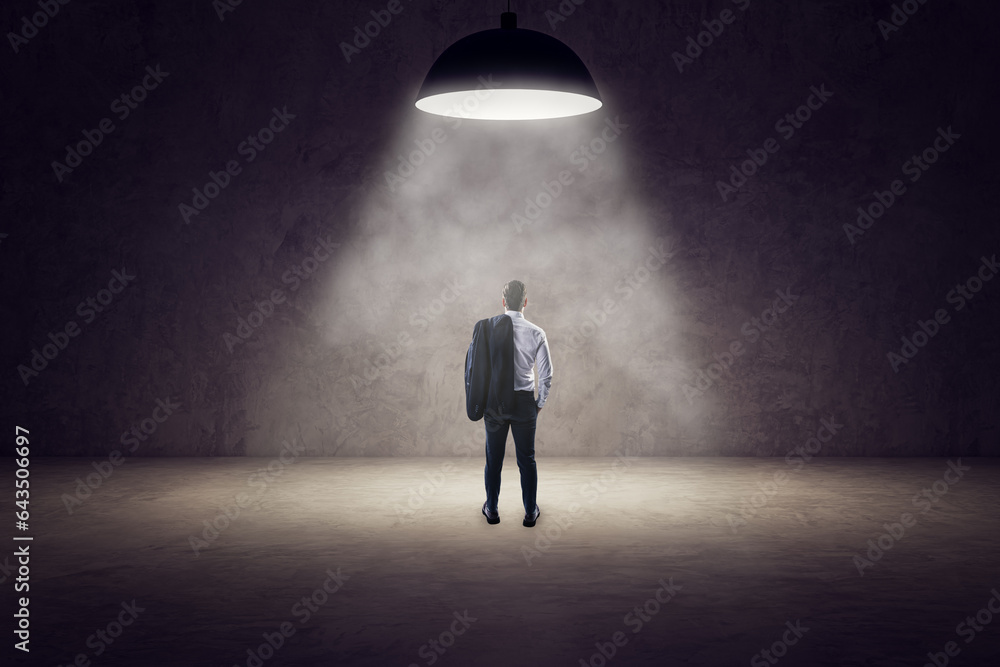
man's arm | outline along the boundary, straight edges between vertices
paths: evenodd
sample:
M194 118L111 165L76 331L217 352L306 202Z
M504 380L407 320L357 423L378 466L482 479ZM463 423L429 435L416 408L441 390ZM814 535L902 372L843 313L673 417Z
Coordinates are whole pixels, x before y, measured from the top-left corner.
M543 334L539 345L536 351L536 375L538 383L538 397L537 406L538 410L543 408L551 388L552 372L552 368L547 339Z

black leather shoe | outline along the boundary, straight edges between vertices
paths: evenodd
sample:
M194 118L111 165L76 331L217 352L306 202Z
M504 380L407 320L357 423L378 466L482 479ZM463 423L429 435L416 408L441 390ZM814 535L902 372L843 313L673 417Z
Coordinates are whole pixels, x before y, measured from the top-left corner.
M533 514L526 514L523 522L523 526L528 527L534 527L537 520L540 515L540 510L536 503Z
M500 522L499 515L497 511L490 511L487 507L486 501L482 508L482 514L486 517L488 524L496 524Z

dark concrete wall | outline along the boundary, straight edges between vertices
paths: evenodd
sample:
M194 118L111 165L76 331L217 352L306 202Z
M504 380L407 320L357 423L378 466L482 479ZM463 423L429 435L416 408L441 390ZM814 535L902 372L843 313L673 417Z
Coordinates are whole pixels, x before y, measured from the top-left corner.
M481 448L482 428L464 417L462 369L474 321L499 312L500 287L514 277L528 283L528 318L547 330L556 371L551 398L539 421L538 455L610 454L622 448L648 455L779 455L822 435L821 456L1000 455L997 323L1000 281L987 282L963 308L947 295L999 252L994 3L926 2L886 39L877 24L894 13L890 2L586 2L557 22L558 2L516 2L521 26L556 35L576 50L598 81L606 106L588 117L517 125L449 121L415 111L412 99L434 57L459 36L498 25L499 4L410 1L348 64L340 46L386 2L244 2L221 18L211 3L72 2L2 60L4 133L0 271L3 282L4 422L31 428L37 455L272 455L294 439L311 455L451 455ZM716 184L770 139L777 150L736 192L722 196ZM74 170L57 174L52 164L107 117L114 127ZM844 228L898 178L906 188L884 215L860 235ZM674 55L727 8L734 21L679 72ZM887 357L938 311L947 320L915 356L894 369ZM902 165L934 142L940 128L961 136L913 183ZM231 161L241 171L195 216L178 210ZM536 219L520 225L515 217L565 170L573 179ZM833 93L792 136L775 122L807 102L813 87ZM111 101L142 82L149 67L168 73L128 115ZM286 125L254 159L239 144L270 122L277 109ZM21 376L51 335L65 344L36 375ZM36 3L6 3L1 25L17 31ZM592 162L578 151L614 125L613 140ZM435 148L410 175L398 160L430 141ZM104 292L116 271L136 276L119 293ZM789 295L771 323L777 290ZM151 435L122 437L144 422ZM102 296L101 312L78 304Z

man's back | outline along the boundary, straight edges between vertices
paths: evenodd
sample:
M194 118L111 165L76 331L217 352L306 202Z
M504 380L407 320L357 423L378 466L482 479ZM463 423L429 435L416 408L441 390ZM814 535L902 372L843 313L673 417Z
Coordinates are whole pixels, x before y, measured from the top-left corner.
M507 309L505 313L510 317L513 325L514 351L514 368L515 372L514 387L515 391L533 391L535 384L533 369L537 363L538 377L538 398L536 403L539 409L544 406L551 386L552 368L546 334L541 328L527 320L521 312Z

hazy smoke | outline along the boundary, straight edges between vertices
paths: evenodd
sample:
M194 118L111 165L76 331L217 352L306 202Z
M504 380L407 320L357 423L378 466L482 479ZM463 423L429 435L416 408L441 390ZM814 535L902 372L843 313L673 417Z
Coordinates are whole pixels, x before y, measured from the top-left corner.
M580 118L524 123L457 121L416 113L386 152L385 169L390 174L369 202L339 258L329 290L328 311L322 316L325 340L342 360L333 410L346 418L355 434L347 453L455 455L457 447L482 441L482 425L469 422L464 412L463 363L475 321L501 312L501 288L511 278L525 282L529 297L524 316L547 331L554 367L553 392L539 423L538 450L555 455L609 454L625 445L648 454L668 423L682 432L695 417L690 405L678 403L677 385L688 370L672 353L671 255L678 250L679 241L656 230L670 229L669 219L651 220L639 194L629 189L626 122L597 113Z

